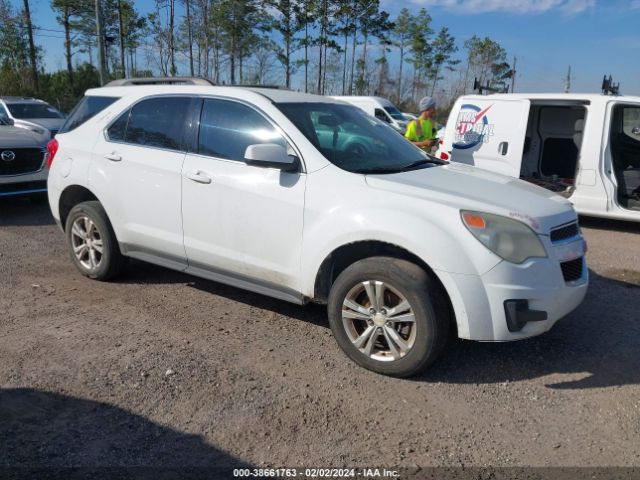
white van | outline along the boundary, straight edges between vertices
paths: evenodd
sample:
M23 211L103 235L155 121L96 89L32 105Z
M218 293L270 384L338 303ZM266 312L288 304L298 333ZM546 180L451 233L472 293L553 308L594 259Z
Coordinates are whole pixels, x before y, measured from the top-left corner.
M459 98L451 111L443 140L436 154L440 158L472 165L525 180L561 194L569 199L580 214L634 221L640 221L640 97L611 96L598 94L496 94L486 96L472 95Z
M385 98L373 96L332 96L331 98L344 101L353 105L363 110L370 115L375 117L387 123L400 133L404 135L406 131L408 120L392 102Z

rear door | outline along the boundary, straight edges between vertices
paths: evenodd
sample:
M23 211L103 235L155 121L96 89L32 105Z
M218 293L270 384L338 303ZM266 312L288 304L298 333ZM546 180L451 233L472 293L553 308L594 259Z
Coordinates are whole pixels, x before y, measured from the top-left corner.
M161 96L143 99L121 114L99 138L94 150L90 183L112 219L119 240L130 255L144 259L149 255L162 258L170 267L179 268L187 265L183 242L181 202L181 173L185 155L185 136L189 126L191 98L183 96Z
M458 100L450 116L446 129L444 150L450 152L452 161L469 164L498 173L519 178L530 106L530 100L496 98L488 97L464 97Z

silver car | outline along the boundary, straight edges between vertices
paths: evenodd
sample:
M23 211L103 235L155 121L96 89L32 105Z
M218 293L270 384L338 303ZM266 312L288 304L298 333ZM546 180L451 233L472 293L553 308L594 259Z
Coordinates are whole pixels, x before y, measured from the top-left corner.
M14 126L12 120L0 115L0 197L19 195L34 195L47 191L47 183L48 170L46 166L46 143L49 139L48 134L42 135L32 131Z
M0 97L0 116L6 117L13 120L15 126L32 131L41 135L46 135L50 138L54 137L62 126L65 120L64 115L55 108L42 100L28 97Z

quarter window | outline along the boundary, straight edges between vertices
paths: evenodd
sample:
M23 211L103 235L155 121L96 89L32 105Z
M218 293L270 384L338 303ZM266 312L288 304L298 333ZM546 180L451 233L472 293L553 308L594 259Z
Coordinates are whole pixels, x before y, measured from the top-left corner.
M131 110L129 109L124 113L111 125L107 131L108 136L110 140L117 141L125 141L126 129L130 114Z
M200 122L200 127L198 143L198 153L224 159L243 161L246 148L250 145L269 143L279 144L286 148L287 143L280 133L263 117L253 109L240 103L225 100L211 99L205 99L203 106Z
M109 138L113 140L119 140L123 138L126 143L175 150L183 149L185 127L191 99L186 97L159 97L141 101L132 107L130 111L122 115L108 130Z
M65 133L73 130L78 127L115 102L119 98L115 97L93 96L84 96L74 108L58 133Z

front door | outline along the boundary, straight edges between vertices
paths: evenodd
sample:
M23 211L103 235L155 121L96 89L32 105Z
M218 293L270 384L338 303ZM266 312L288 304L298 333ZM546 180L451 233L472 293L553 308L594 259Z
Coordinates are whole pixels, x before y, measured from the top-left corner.
M288 147L287 143L280 131L258 111L240 102L220 99L204 99L202 107L196 151L187 154L182 171L184 243L190 268L197 273L208 272L235 278L240 286L252 288L243 282L263 285L267 289L284 287L291 291L299 291L297 280L299 276L305 187L305 175L299 172L289 173L275 169L247 165L244 161L244 153L248 145L263 143L276 143Z

